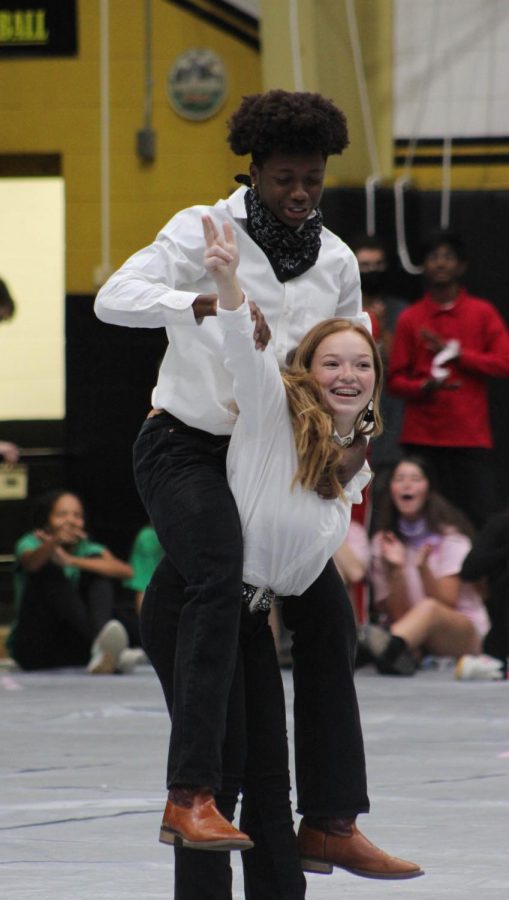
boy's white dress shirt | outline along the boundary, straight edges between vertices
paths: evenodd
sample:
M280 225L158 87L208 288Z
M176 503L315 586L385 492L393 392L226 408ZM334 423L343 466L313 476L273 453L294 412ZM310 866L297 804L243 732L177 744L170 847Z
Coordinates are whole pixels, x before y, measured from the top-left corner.
M220 231L225 221L233 226L240 253L238 277L245 294L259 305L272 331L272 342L279 364L284 363L287 354L313 325L324 319L335 316L354 318L370 330L369 317L362 312L359 274L355 256L342 240L324 227L321 233L321 246L317 262L305 273L284 283L278 281L265 254L246 232L245 188L239 188L228 200L220 200L213 206L195 206L179 212L165 226L152 244L136 253L106 282L97 295L95 308L97 316L104 322L131 327L166 327L169 342L152 396L153 406L165 409L187 424L215 434L230 434L236 419L231 377L223 365L221 332L216 317L206 317L198 325L191 305L198 294L216 293L215 285L204 269L202 215L209 214Z

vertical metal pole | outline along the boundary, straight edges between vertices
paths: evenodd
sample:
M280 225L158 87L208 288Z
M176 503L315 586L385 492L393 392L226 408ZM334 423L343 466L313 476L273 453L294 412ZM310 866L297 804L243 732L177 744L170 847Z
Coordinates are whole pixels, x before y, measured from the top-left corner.
M99 0L100 6L99 12L100 36L100 188L101 256L100 270L95 273L95 279L98 284L102 284L112 271L111 261L110 224L110 98L109 75L109 0Z

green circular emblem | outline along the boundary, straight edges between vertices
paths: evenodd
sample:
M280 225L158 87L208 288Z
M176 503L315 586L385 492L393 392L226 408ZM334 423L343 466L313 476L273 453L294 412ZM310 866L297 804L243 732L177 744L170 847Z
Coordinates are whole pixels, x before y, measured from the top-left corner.
M178 114L188 119L197 121L206 119L214 115L221 107L225 101L227 89L227 77L223 62L217 54L207 49L193 48L179 55L170 69L167 78L167 95L171 106Z

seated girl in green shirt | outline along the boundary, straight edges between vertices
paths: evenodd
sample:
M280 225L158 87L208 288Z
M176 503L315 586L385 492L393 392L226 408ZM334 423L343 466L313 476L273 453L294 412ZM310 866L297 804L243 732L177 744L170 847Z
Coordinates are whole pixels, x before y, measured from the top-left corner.
M57 490L40 497L36 504L33 516L34 530L20 538L15 547L16 562L14 578L16 618L8 640L10 654L22 668L28 670L87 665L88 671L94 674L109 673L122 668L122 656L127 653L128 637L123 625L112 618L114 594L113 579L122 580L132 575L131 566L116 557L103 545L90 541L86 533L83 506L78 496L63 490Z

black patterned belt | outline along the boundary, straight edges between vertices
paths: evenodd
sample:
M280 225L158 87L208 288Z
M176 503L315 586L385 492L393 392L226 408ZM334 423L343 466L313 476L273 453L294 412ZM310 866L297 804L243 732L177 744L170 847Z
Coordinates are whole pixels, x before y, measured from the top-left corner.
M276 596L274 592L269 587L259 587L243 582L242 589L242 600L249 606L249 611L253 614L259 612L265 612L269 611Z

